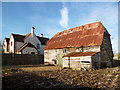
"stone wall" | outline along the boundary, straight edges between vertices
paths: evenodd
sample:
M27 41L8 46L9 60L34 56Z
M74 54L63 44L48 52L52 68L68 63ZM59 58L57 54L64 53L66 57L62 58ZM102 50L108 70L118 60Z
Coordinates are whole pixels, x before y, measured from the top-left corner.
M97 69L99 69L101 66L101 56L100 58L101 54L99 53L97 53L91 57L92 61L91 60L92 64L92 68Z
M50 49L48 50L44 50L44 61L47 62L54 64L53 60L56 60L58 65L58 54L63 54L63 49Z
M16 55L12 54L3 54L2 57L2 65L27 65L32 64L30 65L35 64L43 64L44 62L44 56L42 55L36 55L22 54L14 54Z
M63 49L52 49L44 50L44 58L45 62L53 63L53 64L55 63L51 60L56 60L58 65L58 54L59 54L63 55L64 54L64 55L72 52L82 52L82 48L80 47L74 47L72 48L66 48L66 52L67 53L63 53ZM92 51L95 52L99 52L100 50L100 46L96 45L94 46L89 46L83 47L83 52L88 52Z
M110 65L111 62L109 62L113 60L113 54L111 42L109 34L106 32L105 31L102 44L100 48L101 54L101 63L104 63L102 64L106 63L106 66Z

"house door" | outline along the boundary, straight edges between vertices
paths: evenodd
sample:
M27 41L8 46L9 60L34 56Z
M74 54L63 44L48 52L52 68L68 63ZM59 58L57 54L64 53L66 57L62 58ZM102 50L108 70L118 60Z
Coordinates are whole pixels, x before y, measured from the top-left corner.
M62 54L61 56L59 53L58 58L58 65L62 66L63 64Z

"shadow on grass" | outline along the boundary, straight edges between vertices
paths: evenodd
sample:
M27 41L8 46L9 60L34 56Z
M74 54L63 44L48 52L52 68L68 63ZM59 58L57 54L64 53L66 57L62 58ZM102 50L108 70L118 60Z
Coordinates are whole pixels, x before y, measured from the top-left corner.
M118 75L119 73L118 80L118 86L119 90L120 90L120 66L118 67L119 69Z
M2 87L3 89L10 88L24 89L31 88L29 89L40 88L78 88L88 90L92 90L97 88L93 88L81 86L75 86L68 84L62 83L64 82L59 81L55 78L51 78L45 77L40 76L34 73L24 72L14 72L13 74L9 75L8 75L4 73L5 74L3 78L2 79Z
M36 67L41 67L50 66L54 66L56 65L46 64L48 65L40 64L36 64L34 65L2 65L3 69L10 68L23 68Z

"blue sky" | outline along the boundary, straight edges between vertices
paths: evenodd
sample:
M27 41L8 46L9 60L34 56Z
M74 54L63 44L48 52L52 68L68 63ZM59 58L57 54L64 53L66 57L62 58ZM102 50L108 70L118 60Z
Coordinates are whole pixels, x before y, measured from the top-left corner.
M56 33L67 29L90 23L101 21L103 24L107 29L111 35L111 39L113 46L114 53L118 51L118 3L116 2L73 2L33 2L3 2L2 5L2 40L4 40L4 37L10 37L11 33L26 34L31 32L31 27L34 26L36 35L40 35L40 33L43 33L43 35L50 38L56 34Z

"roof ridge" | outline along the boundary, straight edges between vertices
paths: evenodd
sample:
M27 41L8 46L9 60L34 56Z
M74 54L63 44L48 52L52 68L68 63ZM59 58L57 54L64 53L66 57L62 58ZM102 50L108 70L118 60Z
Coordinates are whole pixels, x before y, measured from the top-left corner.
M11 39L6 37L5 37L5 39Z
M31 35L31 33L27 33L29 34L26 34L24 40L30 35Z
M37 36L37 37L49 39L50 38L44 37Z
M25 35L17 34L12 33L14 35L18 35L23 36Z

